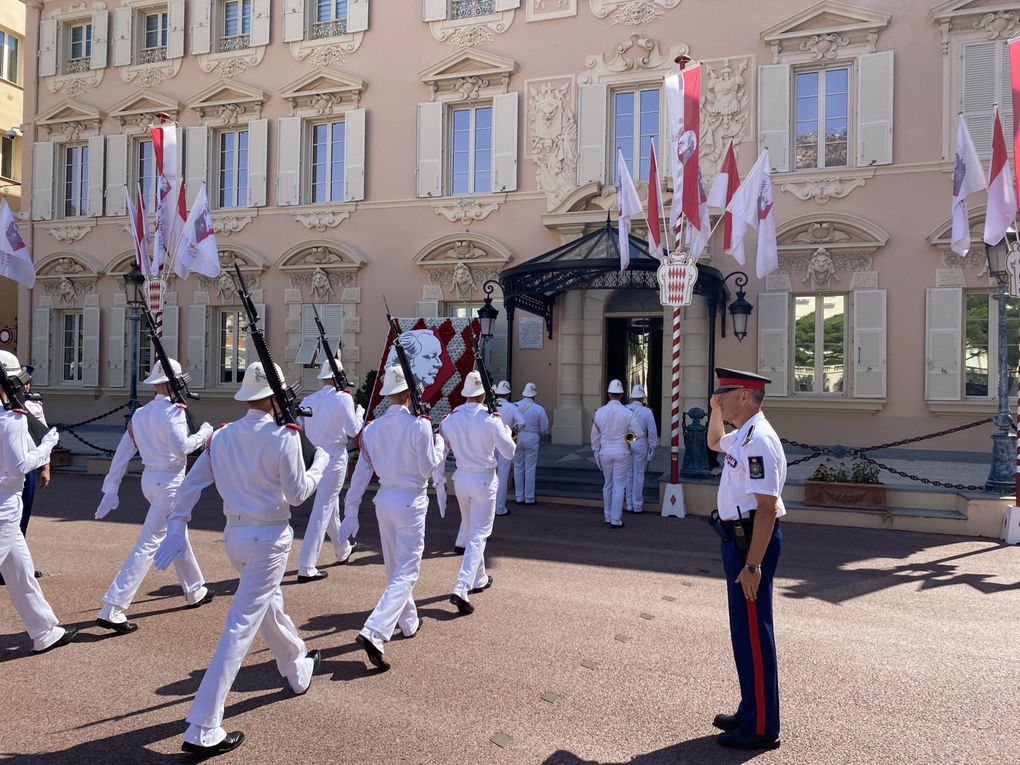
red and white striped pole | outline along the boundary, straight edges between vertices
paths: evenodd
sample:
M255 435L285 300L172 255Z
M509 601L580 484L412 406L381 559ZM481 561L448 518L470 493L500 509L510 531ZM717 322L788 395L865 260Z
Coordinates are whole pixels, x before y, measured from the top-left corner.
M680 379L681 307L674 307L672 327L673 334L672 341L671 427L670 468L670 484L679 484L679 461L681 421L680 386ZM1018 464L1020 464L1020 445L1018 445Z

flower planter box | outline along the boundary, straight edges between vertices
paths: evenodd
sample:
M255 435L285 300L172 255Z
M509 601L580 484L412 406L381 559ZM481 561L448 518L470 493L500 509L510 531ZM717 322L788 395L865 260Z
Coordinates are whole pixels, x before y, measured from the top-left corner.
M886 499L887 487L883 484L867 484L824 482L807 480L804 485L804 504L808 506L831 507L885 511L886 507Z

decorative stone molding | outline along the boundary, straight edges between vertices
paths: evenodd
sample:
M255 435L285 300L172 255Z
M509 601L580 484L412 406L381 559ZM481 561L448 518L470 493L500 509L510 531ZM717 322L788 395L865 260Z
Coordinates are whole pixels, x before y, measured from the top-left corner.
M413 261L417 265L425 269L429 276L429 281L436 289L431 294L444 293L456 300L482 299L482 286L488 279L498 279L499 274L512 257L510 251L501 243L490 237L477 234L450 234L435 240L418 252ZM428 299L445 299L441 297Z
M302 225L307 229L323 233L328 229L335 228L349 218L355 206L348 205L343 207L334 207L322 209L314 209L293 215L294 220Z
M794 63L815 62L875 52L879 33L887 27L892 17L886 13L833 0L823 0L797 14L784 20L762 32L762 38L772 51L773 63Z
M988 265L983 238L984 223L986 208L982 205L969 208L970 247L966 255L959 255L951 250L952 219L946 219L928 235L927 241L939 251L945 268L974 271L978 277L988 275Z
M516 14L516 8L487 15L460 19L448 19L428 22L433 37L440 42L445 42L456 48L466 48L475 47L492 41L496 34L501 34L507 31L513 22Z
M168 79L175 77L180 71L182 58L174 58L151 63L135 64L119 67L119 73L123 82L131 83L140 88L151 88Z
M261 275L266 266L261 260L246 250L224 248L219 251L221 271L217 277L211 278L198 275L199 284L208 297L208 305L232 305L239 302L238 289L234 268L236 262L244 277L246 288L251 292L253 301L257 303L263 302Z
M675 57L690 54L690 47L683 43L671 46L665 55L660 50L659 41L634 33L616 45L611 57L607 59L605 54L593 54L585 58L586 71L579 76L578 81L582 84L604 83L611 84L634 81L635 76L661 77L670 72L675 66Z
M160 119L157 115L161 113L167 115L171 122L177 122L181 105L176 100L148 90L134 93L110 107L108 115L116 120L124 134L135 135L148 133L150 125L159 123Z
M324 38L311 38L289 43L292 56L298 61L305 61L317 68L336 66L343 64L348 56L356 52L360 48L366 32L360 31Z
M47 88L51 93L59 95L67 99L74 99L88 91L97 87L102 83L105 69L95 69L78 73L62 74L44 78Z
M250 212L213 212L212 215L214 233L229 236L230 234L240 232L258 216L254 210Z
M301 272L311 273L318 268L327 272L340 271L357 272L366 262L364 256L351 247L329 240L310 240L288 250L275 265L281 270L288 273Z
M1007 40L1015 35L1020 28L1020 10L1015 4L996 2L983 2L972 0L952 0L939 4L929 12L929 18L939 25L942 38L942 54L947 57L951 51L952 33L971 33L968 37L991 40L1001 39Z
M827 204L831 199L841 199L846 197L855 189L865 185L867 176L856 175L857 176L824 177L808 178L802 181L790 182L781 184L781 190L792 194L799 199L804 201L813 199L819 205Z
M992 13L987 13L973 23L973 27L985 32L988 40L1007 39L1013 37L1020 25L1020 18L1016 11L999 11Z
M248 69L259 65L264 58L266 46L258 46L251 48L245 48L238 50L197 55L200 69L207 73L214 73L222 79L233 79L246 73Z
M318 68L280 89L279 96L290 104L292 116L316 117L337 115L349 110L358 108L361 95L367 87L365 81L354 76L322 68Z
M37 289L44 296L39 303L42 308L42 300L49 301L49 307L66 308L74 308L83 306L86 297L95 293L97 278L103 274L99 265L87 255L69 252L58 252L44 258L36 264Z
M722 157L730 141L736 146L742 142L750 119L749 105L749 75L744 76L753 60L751 56L703 61L702 81L703 85L701 111L701 139L699 157L700 168L707 189L722 161Z
M552 209L562 202L576 187L577 140L576 91L572 76L525 81L526 119L526 154L536 165L535 177L537 189L546 194L547 209Z
M95 292L96 283L95 279L73 279L64 277L46 281L43 285L43 290L54 302L55 306L64 308L81 307L86 296Z
M538 21L545 21L560 18L577 16L577 0L526 0L526 18L527 22Z
M77 277L97 278L104 273L99 264L90 257L81 253L65 252L58 252L44 258L36 263L36 277L43 280L57 278Z
M45 230L58 241L65 243L80 241L82 239L92 231L96 224L94 219L84 218L80 221L63 221L55 225L51 225L45 226Z
M973 270L978 277L988 275L988 265L987 256L983 247L970 249L966 255L960 255L949 248L942 250L942 260L946 268L955 269L960 271Z
M310 273L293 273L289 276L291 288L299 290L303 299L312 300L316 302L334 302L345 287L356 287L356 274L352 272L327 271L321 267L315 267Z
M935 271L935 287L966 287L966 278L963 269L959 268L942 268Z
M611 16L613 25L637 26L658 21L663 15L665 11L679 6L680 0L588 0L593 14L598 18L602 19Z
M773 271L766 276L765 283L765 291L770 292L792 292L792 286L789 274L777 271Z
M463 50L450 55L419 73L418 78L431 88L431 101L459 101L486 98L507 93L510 76L517 70L517 63L513 60L476 50Z
M835 214L826 217L807 216L795 219L782 225L776 233L780 264L776 271L797 280L797 285L807 285L807 289L818 291L829 290L833 282L842 282L844 273L856 274L872 271L873 254L888 242L888 235L869 221L845 214ZM858 282L869 277L854 276Z
M66 98L64 101L37 115L34 123L43 130L48 140L67 141L76 141L99 135L102 115L97 108Z
M189 99L186 105L197 113L203 125L214 127L226 127L244 124L261 117L261 110L266 97L263 91L238 82L225 80L205 89Z
M495 197L471 197L458 199L452 203L448 202L435 205L436 213L445 217L452 223L459 223L469 227L473 222L484 220L493 212L498 210L501 202L505 202L506 195L502 194Z

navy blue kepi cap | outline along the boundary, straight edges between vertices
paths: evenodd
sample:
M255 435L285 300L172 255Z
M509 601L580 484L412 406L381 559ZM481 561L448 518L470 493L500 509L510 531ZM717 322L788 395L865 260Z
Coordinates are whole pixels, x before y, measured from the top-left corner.
M716 368L715 373L718 378L718 385L714 392L716 394L724 393L728 391L740 389L747 389L765 391L766 384L770 384L772 380L763 376L745 371L722 368Z

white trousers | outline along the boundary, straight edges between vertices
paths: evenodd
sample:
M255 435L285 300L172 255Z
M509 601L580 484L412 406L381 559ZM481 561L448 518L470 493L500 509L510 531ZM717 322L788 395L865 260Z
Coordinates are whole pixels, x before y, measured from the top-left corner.
M540 436L535 432L521 431L518 435L518 442L513 461L515 482L515 493L517 502L533 502L535 498L535 478L538 456Z
M227 615L224 629L188 714L187 722L205 728L218 728L222 722L225 700L243 660L258 632L265 641L277 663L278 671L289 680L292 689L297 693L306 689L311 680L312 662L306 659L306 648L290 618L284 613L282 592L280 586L286 568L294 531L285 523L263 526L227 526L224 533L224 544L228 558L239 573L239 581Z
M492 530L494 519L498 481L494 473L482 473L458 471L454 476L455 490L465 529L465 551L453 592L466 600L469 589L483 586L488 581L484 563L484 552L486 541Z
M382 640L389 641L398 624L404 634L410 634L417 628L418 616L412 592L419 575L424 545L426 512L428 508L428 495L423 492L419 493L381 487L374 498L387 581L387 587L365 624L366 628L378 633Z
M129 609L139 587L150 569L156 551L166 535L168 517L179 486L184 476L184 471L175 472L144 470L141 481L143 494L151 504L135 544L103 598L104 602L123 610ZM189 540L183 552L173 563L179 581L186 598L201 589L205 582Z
M0 574L4 579L7 592L13 606L33 641L33 650L43 650L61 638L64 632L43 594L38 581L34 575L35 569L28 546L19 527L23 502L19 493L0 501L0 516L11 516L6 520L0 520Z
M304 575L314 575L325 536L328 532L339 561L346 552L346 538L340 540L339 494L346 475L348 459L345 449L340 454L331 456L315 493L312 510L301 547L298 560L299 572Z
M646 439L637 439L629 445L631 457L630 470L630 478L626 486L625 508L631 511L643 511L643 503L644 482L648 459L648 444Z
M508 489L509 476L513 460L504 458L497 453L496 458L497 462L496 473L498 481L498 485L496 497L496 513L505 514L508 510L506 504Z
M604 477L603 495L604 503L604 514L606 522L617 523L622 522L622 512L625 487L630 477L630 454L625 445L621 447L613 446L603 447L600 453L600 462Z

